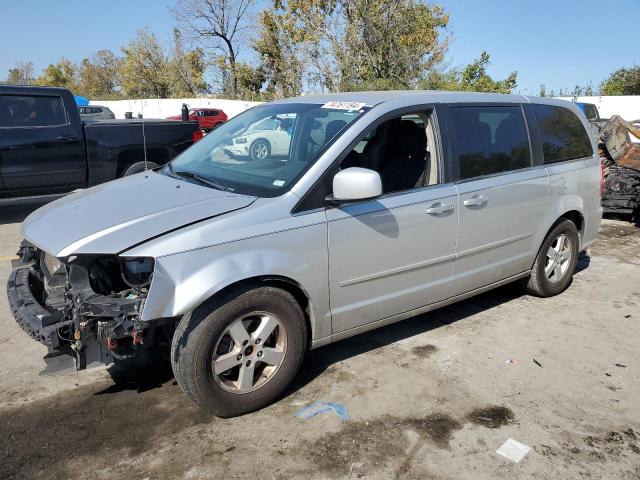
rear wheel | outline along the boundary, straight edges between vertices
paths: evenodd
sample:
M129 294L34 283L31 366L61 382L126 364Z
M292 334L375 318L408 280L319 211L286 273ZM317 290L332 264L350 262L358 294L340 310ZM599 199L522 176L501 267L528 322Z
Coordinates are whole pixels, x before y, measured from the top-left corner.
M563 220L554 227L548 235L538 253L532 269L531 276L524 281L524 286L528 293L536 296L545 297L556 295L564 291L570 285L577 261L579 246L579 236L575 224L569 220Z
M138 162L129 166L122 172L121 177L132 175L147 170L159 167L156 163L152 162Z
M272 287L254 286L233 290L223 297L209 300L182 319L179 324L173 339L171 357L175 378L182 389L191 399L215 415L225 417L239 415L263 407L278 397L290 383L300 368L306 346L306 332L304 316L300 306L288 292Z

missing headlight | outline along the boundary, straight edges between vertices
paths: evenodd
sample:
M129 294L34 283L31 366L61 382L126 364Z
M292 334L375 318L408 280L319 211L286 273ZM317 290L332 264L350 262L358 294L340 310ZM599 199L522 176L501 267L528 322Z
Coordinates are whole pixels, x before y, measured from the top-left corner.
M143 287L149 285L151 280L154 264L153 258L143 257L137 257L135 258L122 258L121 263L122 279L129 287Z

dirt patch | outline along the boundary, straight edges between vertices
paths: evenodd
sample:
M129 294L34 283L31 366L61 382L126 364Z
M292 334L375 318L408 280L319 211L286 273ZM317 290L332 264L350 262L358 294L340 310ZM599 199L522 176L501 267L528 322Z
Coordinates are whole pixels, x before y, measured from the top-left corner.
M629 454L640 455L640 448L637 443L638 437L637 433L633 429L629 428L621 432L615 431L611 431L605 434L598 436L590 435L583 438L584 444L592 449L589 452L590 456L600 459L604 461L608 458L613 460Z
M148 369L144 373L144 378L136 379L135 374L119 379L118 383L106 383L80 388L20 407L4 409L0 413L0 478L68 478L76 476L77 472L67 471L66 464L68 459L85 457L95 470L122 457L139 455L152 448L155 440L166 438L195 425L217 421L184 396L166 368L162 367L151 373Z
M413 431L430 440L439 448L447 450L454 431L462 427L461 423L449 415L438 413L421 418L400 418L389 416L369 421L345 423L343 428L338 432L326 434L305 448L308 457L320 470L342 475L349 473L352 465L365 464L375 470L384 468L390 459L400 459L405 456L410 445L408 431Z
M607 222L602 224L597 238L593 245L589 247L588 251L590 255L599 255L612 257L619 262L640 265L639 255L640 249L640 229L632 224L625 222L619 222Z
M426 358L430 357L434 353L438 351L436 346L429 344L425 345L418 346L411 348L411 353L418 357L422 358Z
M490 406L492 407L479 408L472 411L465 417L469 422L489 428L499 428L513 422L514 418L514 414L509 408L502 406Z

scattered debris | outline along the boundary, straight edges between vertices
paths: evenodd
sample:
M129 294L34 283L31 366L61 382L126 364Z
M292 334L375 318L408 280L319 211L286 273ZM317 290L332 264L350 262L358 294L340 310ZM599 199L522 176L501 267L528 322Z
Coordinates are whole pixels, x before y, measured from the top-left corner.
M618 367L622 368L626 368L626 365L620 363L616 363L615 366Z
M541 363L534 358L533 361L535 364L542 368L543 367Z
M640 138L640 129L637 125L640 120L635 120L631 122L626 121L617 115L613 115L609 120L602 128L600 132L600 140L604 145L608 154L617 165L640 172L640 146L631 141L631 135Z
M518 464L526 455L530 451L530 447L515 440L509 437L503 444L496 452L500 455Z
M640 145L631 141L631 135L636 137L640 136L639 120L628 122L618 116L612 116L604 126L598 126L599 132L599 147L604 176L604 188L602 198L602 205L605 213L624 214L631 214L633 221L638 221L640 217Z
M513 358L508 358L505 362L506 364L511 365L519 365L520 363L519 361Z
M310 405L299 410L294 415L300 418L308 419L320 414L334 412L341 420L345 421L349 420L348 408L345 405L337 403L317 401Z

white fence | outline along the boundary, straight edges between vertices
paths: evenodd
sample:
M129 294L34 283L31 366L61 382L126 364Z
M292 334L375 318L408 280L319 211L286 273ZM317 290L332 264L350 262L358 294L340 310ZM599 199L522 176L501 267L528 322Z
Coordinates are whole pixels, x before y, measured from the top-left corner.
M112 110L118 119L125 118L125 112L132 112L133 116L137 117L139 113L143 114L144 118L164 118L175 115L180 115L182 104L185 103L191 108L217 108L223 110L230 118L260 102L255 102L232 100L209 98L188 98L186 99L140 99L134 100L100 101L101 100L90 101L90 104L106 106Z
M596 105L602 118L609 118L614 115L619 115L624 119L630 121L635 120L640 118L640 96L583 96L576 99L579 102L591 103ZM556 97L565 100L572 101L572 97Z
M131 112L135 118L140 112L147 118L164 118L181 113L181 107L184 102L191 108L221 108L230 118L260 102L256 102L208 98L189 98L185 99L155 99L104 101L96 100L89 103L108 106L115 114L117 118L124 118L125 112ZM634 120L640 118L640 96L591 96L589 97L578 97L577 101L592 103L597 106L602 117L607 119L613 115L619 115L628 120ZM556 97L571 101L573 97Z

